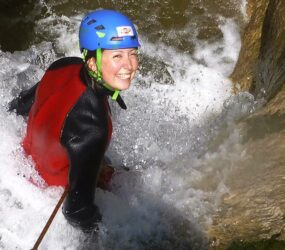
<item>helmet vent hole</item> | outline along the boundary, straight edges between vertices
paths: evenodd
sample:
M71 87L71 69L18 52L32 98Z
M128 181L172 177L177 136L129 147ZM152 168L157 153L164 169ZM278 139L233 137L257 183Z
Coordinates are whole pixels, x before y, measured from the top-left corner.
M123 37L113 37L112 36L111 41L122 41L123 39Z
M95 29L98 30L104 30L106 28L102 25L98 25L100 26L96 26Z
M90 25L96 22L96 20L94 19L90 19L92 20L88 21L87 25Z

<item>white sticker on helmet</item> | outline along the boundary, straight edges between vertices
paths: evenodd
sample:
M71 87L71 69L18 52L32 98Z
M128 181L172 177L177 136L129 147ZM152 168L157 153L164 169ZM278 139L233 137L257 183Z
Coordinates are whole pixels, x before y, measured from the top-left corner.
M134 36L134 34L133 30L131 26L118 26L120 27L116 27L118 35L118 37L130 36Z

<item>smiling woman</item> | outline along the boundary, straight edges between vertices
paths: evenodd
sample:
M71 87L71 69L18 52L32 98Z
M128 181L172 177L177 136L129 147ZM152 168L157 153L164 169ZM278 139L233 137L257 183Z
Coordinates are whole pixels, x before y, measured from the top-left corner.
M94 203L96 185L102 188L107 188L114 169L105 165L104 155L111 138L112 128L108 96L117 101L122 108L127 109L119 94L120 90L128 89L138 67L137 49L139 45L137 34L134 26L128 18L120 13L112 10L97 10L86 15L81 22L79 38L80 48L83 53L84 60L76 57L62 58L52 64L38 84L28 90L21 93L19 97L13 100L10 105L10 110L15 109L18 114L25 115L29 112L29 117L26 135L23 142L26 153L32 156L38 171L48 185L65 186L68 192L63 207L63 213L68 222L72 225L88 231L97 227L97 223L102 219L98 208Z
M138 67L138 59L137 55L138 55L137 49L131 48L130 49L110 50L104 50L102 53L101 63L97 61L95 57L91 57L87 62L87 65L89 69L94 76L98 75L98 71L101 72L102 78L105 84L109 89L119 91L128 89L130 85L131 81L134 77ZM98 64L101 65L99 70Z
M104 82L108 83L112 88L120 90L125 90L129 88L131 81L134 77L138 66L137 49L122 49L120 50L104 50L102 60L102 75ZM92 68L92 61L87 65ZM93 64L94 66L94 59Z

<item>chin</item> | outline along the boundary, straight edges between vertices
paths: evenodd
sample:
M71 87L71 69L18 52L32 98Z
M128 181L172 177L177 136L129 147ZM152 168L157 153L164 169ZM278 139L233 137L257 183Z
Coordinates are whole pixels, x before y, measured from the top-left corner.
M120 90L127 90L130 86L131 82L129 81L127 82L122 82L115 84L114 88Z

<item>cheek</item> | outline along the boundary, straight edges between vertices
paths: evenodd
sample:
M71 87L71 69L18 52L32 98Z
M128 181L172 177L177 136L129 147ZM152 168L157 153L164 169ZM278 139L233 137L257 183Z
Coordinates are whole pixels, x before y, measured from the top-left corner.
M106 61L104 62L103 60L102 65L102 74L108 77L109 76L116 74L119 70L121 66L116 63L112 61Z

